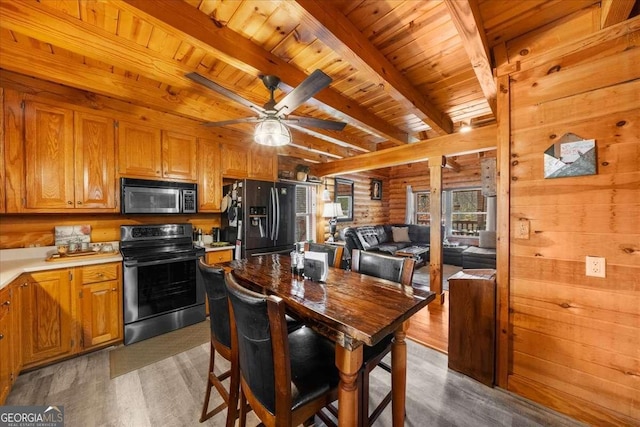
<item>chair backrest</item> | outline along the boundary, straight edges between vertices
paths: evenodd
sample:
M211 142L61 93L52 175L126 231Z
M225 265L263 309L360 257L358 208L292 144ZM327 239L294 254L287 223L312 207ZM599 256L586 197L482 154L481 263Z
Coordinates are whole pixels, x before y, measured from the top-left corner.
M415 262L412 258L404 257L399 257L376 252L364 251L354 249L352 253L351 262L351 267L353 271L399 283L405 286L411 286Z
M202 274L209 305L211 333L214 340L228 348L231 348L231 339L229 309L223 269L222 268L206 264L201 257L198 264L199 269Z
M290 384L289 351L283 301L279 298L274 296L267 296L250 291L239 285L233 276L229 272L225 277L232 315L232 336L233 344L237 344L238 357L242 381L246 383L256 399L272 414L276 414L276 405L288 406L290 411L291 393L290 387L281 387L276 390L276 378L282 379L284 384ZM276 362L274 354L279 358Z
M318 243L306 242L304 248L305 252L311 251L315 252L328 253L329 265L340 269L343 256L344 249L342 246L323 244Z

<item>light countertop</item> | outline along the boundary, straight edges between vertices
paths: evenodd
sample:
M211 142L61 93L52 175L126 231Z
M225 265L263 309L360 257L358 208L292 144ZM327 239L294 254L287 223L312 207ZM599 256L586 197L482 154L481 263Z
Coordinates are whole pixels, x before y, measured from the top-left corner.
M0 289L2 289L23 273L37 272L47 270L67 268L115 262L122 262L122 257L119 252L114 253L113 256L96 255L92 255L76 257L71 257L62 261L56 261L50 262L45 260L48 256L58 252L55 246L48 247L41 247L0 250ZM119 242L110 242L117 251Z

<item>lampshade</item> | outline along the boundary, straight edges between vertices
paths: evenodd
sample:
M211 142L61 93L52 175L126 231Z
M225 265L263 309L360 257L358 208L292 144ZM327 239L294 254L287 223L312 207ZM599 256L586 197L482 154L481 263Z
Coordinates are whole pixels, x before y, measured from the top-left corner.
M325 203L323 211L323 217L329 218L333 218L341 216L345 215L344 214L342 210L341 205L338 203Z
M289 144L291 141L291 133L287 126L278 119L273 117L267 117L256 125L254 133L254 139L256 143L268 146L281 146Z

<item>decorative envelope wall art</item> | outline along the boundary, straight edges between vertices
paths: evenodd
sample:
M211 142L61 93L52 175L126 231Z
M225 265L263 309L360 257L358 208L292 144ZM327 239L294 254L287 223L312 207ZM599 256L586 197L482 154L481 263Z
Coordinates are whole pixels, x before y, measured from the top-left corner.
M594 139L586 140L572 133L567 133L556 143L550 146L544 153L544 178L553 178L579 176L596 174L596 147Z
M71 226L55 226L55 246L68 244L71 242L81 243L84 242L91 242L91 225L75 225Z

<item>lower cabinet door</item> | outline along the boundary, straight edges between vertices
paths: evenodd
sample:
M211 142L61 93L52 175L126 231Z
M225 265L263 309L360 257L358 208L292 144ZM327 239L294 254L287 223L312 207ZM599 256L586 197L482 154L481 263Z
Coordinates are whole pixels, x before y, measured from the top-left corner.
M121 282L118 280L113 280L82 285L81 309L82 313L81 317L82 337L83 349L85 350L108 343L120 340L122 337L122 311Z
M23 364L28 367L73 354L76 346L73 340L73 317L71 299L72 288L70 271L65 269L36 273L27 276L25 286L20 287L22 307L22 324Z

